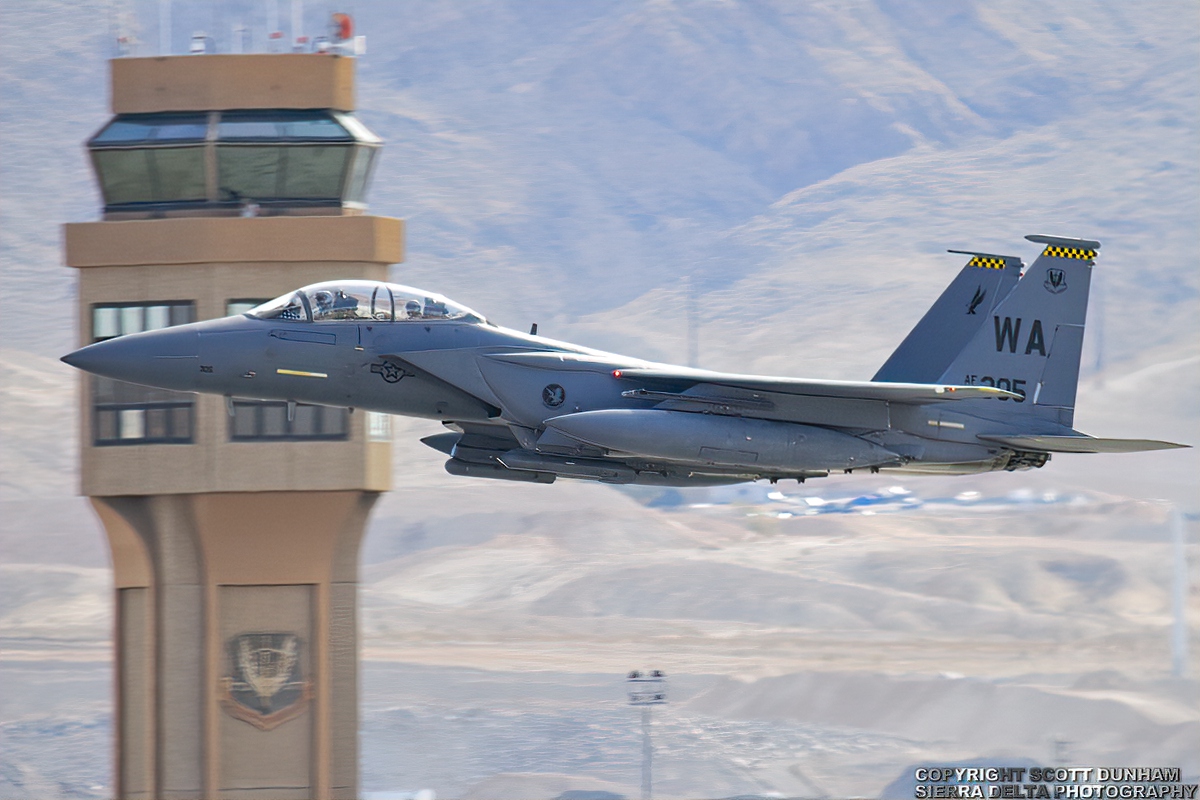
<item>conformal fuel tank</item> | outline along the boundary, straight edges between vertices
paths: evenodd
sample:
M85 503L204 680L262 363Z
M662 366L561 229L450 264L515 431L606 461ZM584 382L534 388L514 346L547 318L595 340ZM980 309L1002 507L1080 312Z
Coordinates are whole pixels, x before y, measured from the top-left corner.
M806 425L697 413L649 409L609 409L563 415L546 421L547 428L576 440L613 452L663 460L715 465L730 465L789 471L851 469L898 463L902 460L897 454L860 438L834 430Z

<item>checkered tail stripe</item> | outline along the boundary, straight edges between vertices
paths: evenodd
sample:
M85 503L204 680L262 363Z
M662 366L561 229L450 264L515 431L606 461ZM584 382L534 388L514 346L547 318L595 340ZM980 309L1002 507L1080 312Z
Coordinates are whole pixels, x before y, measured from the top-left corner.
M1056 246L1047 246L1042 254L1043 256L1083 260L1089 261L1094 260L1097 251L1085 249Z

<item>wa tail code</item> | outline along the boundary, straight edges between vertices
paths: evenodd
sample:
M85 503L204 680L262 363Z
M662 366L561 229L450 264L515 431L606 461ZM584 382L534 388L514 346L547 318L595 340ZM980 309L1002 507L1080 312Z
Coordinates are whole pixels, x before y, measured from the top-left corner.
M993 317L997 352L1004 352L1005 346L1010 353L1016 353L1022 325L1022 318L1003 317L1003 323L998 315ZM1042 356L1046 356L1043 328L1041 319L1034 319L1029 331L1024 350L1024 355L1030 355L1035 351Z

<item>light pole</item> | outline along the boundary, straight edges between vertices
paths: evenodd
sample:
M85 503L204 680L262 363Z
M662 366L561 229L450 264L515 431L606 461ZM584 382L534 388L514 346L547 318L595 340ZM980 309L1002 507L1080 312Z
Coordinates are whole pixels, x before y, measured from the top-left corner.
M666 704L666 675L661 670L642 671L634 670L629 673L627 680L630 705L641 708L643 747L641 794L642 800L652 800L652 768L651 717L653 705Z
M1172 675L1178 678L1186 678L1188 674L1188 631L1186 609L1189 590L1188 581L1188 568L1186 556L1186 534L1184 517L1177 507L1170 512L1174 568L1172 600L1173 617L1174 621L1172 631Z

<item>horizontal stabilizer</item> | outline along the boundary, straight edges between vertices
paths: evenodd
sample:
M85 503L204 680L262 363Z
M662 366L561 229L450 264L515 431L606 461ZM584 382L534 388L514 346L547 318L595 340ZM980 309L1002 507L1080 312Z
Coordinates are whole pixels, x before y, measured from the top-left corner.
M1154 440L1098 438L1084 435L1070 436L1030 436L978 435L979 439L1022 450L1068 453L1116 453L1137 452L1190 447L1190 445Z

